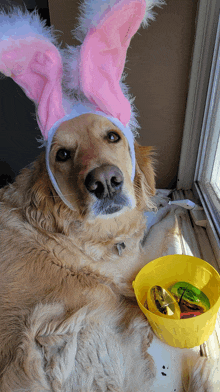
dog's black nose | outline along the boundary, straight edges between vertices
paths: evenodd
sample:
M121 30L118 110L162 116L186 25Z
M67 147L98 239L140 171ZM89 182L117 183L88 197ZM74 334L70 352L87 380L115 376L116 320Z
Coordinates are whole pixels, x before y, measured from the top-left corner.
M114 194L120 192L123 184L123 175L120 169L113 165L105 164L90 171L86 177L85 181L85 185L88 191L93 194L99 199L102 199L106 197L113 197Z

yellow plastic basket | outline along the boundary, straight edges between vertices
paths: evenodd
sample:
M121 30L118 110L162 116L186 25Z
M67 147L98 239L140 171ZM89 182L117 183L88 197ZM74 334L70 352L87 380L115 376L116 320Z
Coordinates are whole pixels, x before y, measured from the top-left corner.
M147 318L153 330L160 340L172 346L182 348L191 348L202 344L207 340L214 330L218 311L220 304L220 276L216 270L209 264L203 260L192 256L184 255L171 255L162 257L150 262L140 270L132 284L140 308ZM184 281L190 283L199 289L209 298L210 304L210 309L201 315L187 319L176 320L156 315L145 308L144 303L146 299L148 290L151 286L158 285L168 289L178 281Z

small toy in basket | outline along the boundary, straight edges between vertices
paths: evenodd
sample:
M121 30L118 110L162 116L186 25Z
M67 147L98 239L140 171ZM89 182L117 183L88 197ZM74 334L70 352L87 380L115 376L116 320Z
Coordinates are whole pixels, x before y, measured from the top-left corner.
M191 284L186 282L177 282L168 291L158 285L153 286L149 289L147 294L147 298L144 304L145 308L157 315L177 319L182 319L194 317L200 315L206 311L210 308L210 304L209 300L205 294L200 290Z
M207 296L200 290L191 284L186 282L178 282L172 286L169 290L173 295L178 302L181 312L180 318L182 319L187 318L194 317L204 313L205 312L210 309L210 302Z
M150 311L157 315L171 318L178 319L180 318L180 309L178 303L172 295L173 294L167 293L169 292L160 286L156 285L154 286L148 290L147 297L146 302L145 300L144 306Z

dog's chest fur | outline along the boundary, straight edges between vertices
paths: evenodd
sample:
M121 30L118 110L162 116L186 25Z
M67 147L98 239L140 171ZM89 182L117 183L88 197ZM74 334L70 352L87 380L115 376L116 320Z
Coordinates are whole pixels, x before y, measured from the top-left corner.
M1 282L0 287L3 311L18 307L19 302L24 304L24 312L39 302L52 302L62 300L68 308L74 304L74 308L80 307L92 300L92 296L96 294L96 288L101 285L106 287L106 292L114 294L131 292L130 283L140 268L141 261L141 250L140 241L143 235L142 230L135 231L135 229L130 230L131 237L123 235L100 242L92 240L81 240L80 235L76 238L73 230L68 236L61 234L52 233L47 235L22 220L22 216L16 208L2 207L1 219L3 228L1 242L4 246L1 251L0 277ZM13 241L9 238L12 231L14 232ZM12 313L12 317L20 314ZM7 259L10 253L10 260ZM140 262L133 262L138 261L140 257Z

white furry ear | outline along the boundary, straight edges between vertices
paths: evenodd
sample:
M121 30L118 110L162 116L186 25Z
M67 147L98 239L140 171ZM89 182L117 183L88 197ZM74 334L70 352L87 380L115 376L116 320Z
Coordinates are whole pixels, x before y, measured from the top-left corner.
M78 18L78 22L76 28L72 32L73 36L82 43L84 40L88 32L91 27L97 27L99 20L106 12L114 7L120 0L95 0L97 1L91 0L84 0L80 5L79 10L80 8L80 14ZM147 28L150 20L154 20L154 13L152 10L155 6L159 7L166 3L164 0L145 0L146 4L146 11L144 17L142 21L142 26Z
M61 84L63 71L62 60L59 50L55 45L56 40L52 33L52 29L45 27L45 21L42 22L37 12L29 13L28 11L22 12L20 8L12 8L8 14L0 9L0 72L12 78L24 91L27 96L35 103L37 110L37 120L43 136L47 139L49 130L55 122L64 117L66 113L62 105L62 88Z
M147 27L150 21L154 19L154 12L151 10L156 6L160 6L164 4L164 0L131 0L127 1L119 0L82 0L79 9L79 14L77 26L72 32L73 36L81 43L78 47L68 46L62 52L64 68L64 76L62 81L66 98L70 102L75 103L75 99L87 104L92 102L95 107L99 107L103 111L126 122L129 120L129 127L136 136L140 127L136 118L138 114L134 104L134 98L129 92L129 88L125 82L126 74L122 73L124 68L126 50L125 46L130 44L131 35L128 40L129 34L133 35L140 26ZM129 15L126 16L126 8L140 6L145 7L145 13L135 8L131 11L131 21L129 26ZM132 19L133 17L138 19L136 28L134 28ZM103 47L101 48L101 36L106 32L106 37L103 41ZM109 16L109 31L106 30L106 23ZM119 16L117 19L117 8L121 7ZM123 27L123 17L125 17L126 21ZM93 60L90 67L90 59L91 55ZM94 75L100 69L99 76ZM94 53L99 46L99 53ZM124 27L125 35L121 34ZM104 94L100 93L104 88ZM96 88L100 82L99 89ZM120 22L120 26L115 25ZM97 42L92 41L97 38ZM95 90L98 90L94 96ZM88 86L93 83L94 81L94 85ZM93 53L89 53L91 49ZM111 41L111 34L113 37Z

